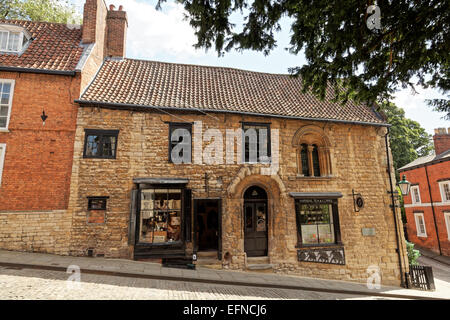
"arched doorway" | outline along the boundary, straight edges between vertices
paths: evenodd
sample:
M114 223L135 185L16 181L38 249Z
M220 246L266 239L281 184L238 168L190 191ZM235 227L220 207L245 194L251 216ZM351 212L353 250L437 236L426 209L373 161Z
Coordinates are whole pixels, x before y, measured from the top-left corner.
M267 194L265 190L257 186L252 186L247 189L244 194L244 249L248 257L267 256L268 250L268 243L267 206Z

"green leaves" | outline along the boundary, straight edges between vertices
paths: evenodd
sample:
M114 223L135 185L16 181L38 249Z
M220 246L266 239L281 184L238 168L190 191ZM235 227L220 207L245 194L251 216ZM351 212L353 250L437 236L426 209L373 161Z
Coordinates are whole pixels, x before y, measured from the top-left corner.
M177 0L187 11L191 25L195 28L198 41L197 47L214 48L220 56L231 49L240 50L249 49L263 52L267 54L276 47L275 33L280 27L279 20L285 16L292 18L291 31L290 52L296 54L303 50L308 64L290 68L290 72L301 77L306 90L310 90L323 99L328 83L338 88L338 81L342 87L335 93L335 98L344 102L350 97L358 102L368 103L388 99L401 86L430 86L440 89L448 96L449 86L450 37L449 33L450 9L450 2L433 0L423 1L379 1L381 16L381 29L369 30L366 25L367 14L366 10L373 1L349 0L345 1L327 0ZM446 112L450 119L449 98L442 101L431 101L430 104L437 110ZM231 18L234 14L244 15L244 25L240 28L232 23Z
M66 0L65 1L59 0L0 0L0 18L5 19L17 19L21 20L44 21L60 23L81 24L82 18L77 13L73 5L72 5Z

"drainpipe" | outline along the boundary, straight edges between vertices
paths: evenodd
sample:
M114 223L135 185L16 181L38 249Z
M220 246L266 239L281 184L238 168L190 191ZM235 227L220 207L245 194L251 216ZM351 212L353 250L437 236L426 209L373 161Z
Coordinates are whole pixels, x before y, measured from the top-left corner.
M391 203L392 210L394 217L394 222L396 237L397 246L396 251L398 255L401 280L401 287L408 288L407 282L408 276L407 272L403 273L403 269L402 264L403 258L400 251L400 243L399 234L398 219L395 208L396 208L394 194L394 190L392 182L391 167L389 153L389 149L388 138L390 131L388 126L387 131L385 138L386 152L387 160L387 169L389 177L390 189L391 198L392 204Z
M425 165L425 169L428 187L429 192L430 200L432 211L434 222L435 229L436 233L439 251L439 254L442 255L441 246L440 242L439 235L435 213L434 205L432 197L431 189L429 179L427 168L427 165Z

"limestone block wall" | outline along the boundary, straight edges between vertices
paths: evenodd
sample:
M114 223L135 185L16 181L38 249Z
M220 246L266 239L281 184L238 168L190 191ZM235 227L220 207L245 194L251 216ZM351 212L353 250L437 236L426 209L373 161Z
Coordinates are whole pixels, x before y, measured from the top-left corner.
M246 189L255 184L265 188L269 198L268 224L269 259L277 271L317 277L358 281L367 281L367 267L375 265L380 268L383 283L400 284L399 262L393 213L390 207L389 185L384 138L386 128L364 125L294 120L225 114L194 114L178 113L170 115L153 112L142 112L101 108L79 107L69 205L69 211L72 216L72 234L70 252L75 255L85 255L88 248L94 248L97 253L110 257L131 258L133 248L128 246L128 229L130 206L130 193L133 187L132 179L136 177L182 177L189 178L188 188L192 188L193 198L218 197L222 199L222 237L223 253L230 252L232 256L232 268L239 269L245 268L246 256L244 251L243 210L242 196ZM225 130L242 128L241 122L270 122L271 130L278 129L280 134L280 168L274 176L261 175L262 165L225 164L211 165L188 164L176 165L168 162L168 123L172 122L203 121L203 130L210 128L220 129L225 138ZM344 196L338 200L340 226L346 261L345 266L297 261L297 238L294 201L288 192L340 192ZM297 171L297 156L292 140L298 130L306 125L315 125L327 135L330 141L332 177L299 177ZM84 129L119 129L117 159L83 159ZM87 196L109 196L105 223L100 225L87 225ZM366 206L358 213L354 211L352 190L362 194ZM375 236L363 236L361 228L375 228ZM209 144L204 141L203 148Z

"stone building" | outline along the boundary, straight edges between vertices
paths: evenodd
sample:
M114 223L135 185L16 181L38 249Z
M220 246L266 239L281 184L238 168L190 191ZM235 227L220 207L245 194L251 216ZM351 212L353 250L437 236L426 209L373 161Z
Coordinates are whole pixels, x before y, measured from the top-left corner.
M202 256L206 252L212 253L225 268L246 269L262 265L278 272L290 272L306 276L359 281L365 281L373 270L379 270L383 283L399 284L407 268L401 222L390 206L392 202L390 177L394 177L387 155L387 123L373 108L349 103L344 106L331 102L331 96L320 102L311 94L302 94L300 80L287 76L224 68L176 64L130 59L106 59L93 81L79 99L69 210L73 217L70 254L139 259Z
M102 62L105 56L123 55L124 43L126 28L126 13L120 10L107 9L103 0L87 0L84 13L84 25L78 26L56 23L9 20L0 20L0 226L0 248L5 249L60 253L67 254L69 247L71 217L67 212L72 165L77 112L78 105L74 102L92 79ZM117 26L124 26L122 38L116 33Z
M407 224L406 222L408 240L420 247L429 249L439 254L443 255L450 256L450 127L448 132L445 128L437 128L433 137L435 150L435 154L419 158L406 165L399 169L400 175L405 175L406 179L411 182L411 191L409 195L405 197L404 202Z

